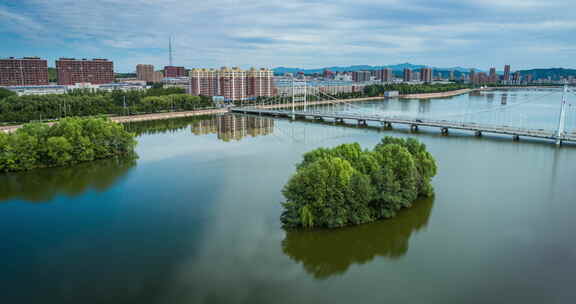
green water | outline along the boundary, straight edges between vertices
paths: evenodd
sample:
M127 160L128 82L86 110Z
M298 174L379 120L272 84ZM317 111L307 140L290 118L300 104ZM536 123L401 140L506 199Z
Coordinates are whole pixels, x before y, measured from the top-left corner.
M572 232L576 231L576 148L567 145L559 149L548 142L530 141L513 142L509 137L486 136L478 139L467 133L452 132L447 138L434 129L423 129L416 135L405 129L356 128L317 123L237 116L225 116L151 123L127 126L139 134L138 158L100 161L71 168L50 169L0 176L0 287L0 303L383 303L573 303L574 270L576 266L576 243ZM279 225L281 190L303 153L316 147L356 141L365 147L373 147L383 135L414 136L425 143L438 161L439 173L434 180L436 196L400 213L397 218L366 225L330 231L286 232ZM523 95L533 96L542 92L525 91L501 92L491 96L464 95L456 98L427 101L388 101L375 104L380 110L418 116L442 117L448 113L501 106L498 97L508 93L509 103L520 103ZM553 95L525 107L515 107L528 122L542 127L555 124L559 102ZM372 112L375 103L361 104Z

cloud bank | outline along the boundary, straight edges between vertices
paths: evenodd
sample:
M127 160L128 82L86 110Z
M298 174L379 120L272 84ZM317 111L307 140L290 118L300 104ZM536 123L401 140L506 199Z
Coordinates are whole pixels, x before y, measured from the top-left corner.
M204 1L174 0L89 1L83 0L21 0L0 2L0 34L5 37L6 47L0 48L0 56L38 55L52 60L60 56L89 57L105 57L114 60L118 71L131 72L137 63L152 63L159 67L168 63L167 42L170 35L175 37L175 62L186 67L218 67L223 65L248 66L290 66L307 68L338 65L370 64L375 65L409 62L437 66L471 66L485 69L493 65L500 67L508 62L515 68L544 67L556 66L576 67L576 38L576 12L572 0L434 0L367 0L345 1L295 0L291 1L217 0Z

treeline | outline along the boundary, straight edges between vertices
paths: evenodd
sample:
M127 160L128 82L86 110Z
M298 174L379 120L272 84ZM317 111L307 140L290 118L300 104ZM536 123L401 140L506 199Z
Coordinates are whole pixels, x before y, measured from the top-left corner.
M210 98L188 95L180 88L154 88L144 91L132 91L94 92L87 90L75 90L66 94L52 95L41 95L9 96L0 100L0 122L18 123L40 120L58 119L63 117L76 116L111 115L128 115L174 111L184 111L213 106Z
M65 118L50 126L42 123L32 123L26 124L12 133L0 132L0 172L22 171L46 167L66 166L78 163L107 158L118 155L126 155L133 154L136 143L133 134L126 131L121 124L115 123L107 118L101 117L99 118Z
M283 193L287 201L283 204L284 210L281 216L282 224L288 228L335 228L372 222L380 219L393 217L399 209L409 207L419 196L428 197L433 195L433 188L430 182L437 170L436 162L425 146L417 140L386 137L372 150L362 150L359 144L344 144L331 149L321 148L306 153L302 162L298 165L296 174L291 178L283 189Z
M400 95L412 94L435 93L445 92L458 90L470 88L470 85L466 84L451 83L449 84L386 84L382 85L378 84L370 85L365 87L363 92L366 97L370 97L381 96L387 91L398 91Z
M10 90L0 87L0 100L1 100L7 97L11 96L15 96L16 94L16 93Z

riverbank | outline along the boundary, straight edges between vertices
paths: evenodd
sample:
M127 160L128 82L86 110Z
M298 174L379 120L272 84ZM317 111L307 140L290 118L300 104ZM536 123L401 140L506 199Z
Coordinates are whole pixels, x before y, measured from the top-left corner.
M120 123L134 122L141 121L158 120L174 118L179 118L196 116L207 115L220 114L228 112L228 109L223 108L221 109L211 109L190 111L178 112L157 113L137 115L127 116L121 116L109 117L112 121ZM4 126L0 127L0 132L4 132L9 133L15 131L23 125L13 125L11 126ZM56 122L47 122L46 124L50 126Z
M493 90L512 89L556 89L563 88L563 86L506 86L502 87L489 87L482 90Z
M404 99L424 99L443 98L456 96L469 93L476 90L477 89L461 89L461 90L433 93L428 93L410 94L400 95L399 98Z
M126 116L111 116L110 119L115 122L121 123L143 121L168 119L173 118L179 118L206 115L221 114L229 112L228 108L220 108L218 109L210 109L189 111L157 113ZM463 89L459 90L446 92L432 93L410 94L397 96L398 98L405 99L425 99L451 97L468 93L477 89ZM307 102L305 106L323 105L337 103L344 103L368 101L381 100L390 97L377 96L375 97L364 97L345 99L334 100L316 101ZM286 104L277 104L256 106L259 108L266 109L283 108L292 107L292 103ZM10 126L0 126L0 132L13 132L23 125L12 125ZM300 107L304 106L304 102L297 102L293 104L296 107ZM50 125L54 124L54 122L47 122L46 124Z

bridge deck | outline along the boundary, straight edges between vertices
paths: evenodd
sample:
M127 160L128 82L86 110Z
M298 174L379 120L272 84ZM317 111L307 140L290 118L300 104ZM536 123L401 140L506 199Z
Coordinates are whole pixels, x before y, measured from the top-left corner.
M540 129L519 128L508 126L499 126L471 123L465 123L442 120L433 120L393 117L389 117L377 115L368 115L306 111L275 110L255 108L235 108L230 111L238 113L289 117L293 115L297 117L307 117L340 120L355 120L359 122L366 122L370 121L374 122L396 124L401 124L413 126L432 127L436 127L447 130L451 129L466 130L475 132L499 134L526 137L549 139L556 140L556 132L548 130ZM565 142L576 142L576 132L570 132L565 134L560 139Z

